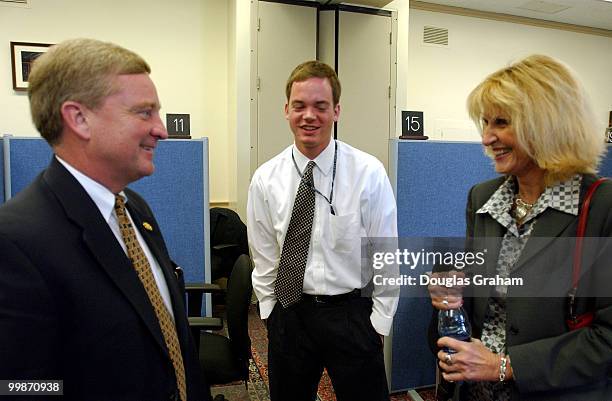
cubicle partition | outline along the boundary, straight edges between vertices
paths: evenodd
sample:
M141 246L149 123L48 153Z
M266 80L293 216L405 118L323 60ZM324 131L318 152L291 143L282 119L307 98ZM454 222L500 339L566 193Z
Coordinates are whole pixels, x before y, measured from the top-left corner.
M474 184L497 176L490 160L485 156L479 143L391 140L391 154L396 154L396 163L391 165L390 171L397 201L398 217L398 232L400 237L462 237L465 233L465 207L469 188ZM414 288L402 287L401 296L393 327L391 373L391 391L397 391L435 384L435 359L427 344L427 331L432 312L430 302L425 293L417 293Z
M4 144L5 144L4 138L0 136L0 203L1 205L4 201L6 196L5 191L5 180L9 177L5 177L5 167L4 163L5 159L4 153L5 154Z
M9 191L7 200L15 195L28 186L29 183L46 168L50 161L52 153L48 144L42 138L4 137L8 143L9 153L7 156L8 162L9 181L5 183Z
M209 213L208 138L196 140L168 140L159 142L155 154L155 173L128 186L145 198L154 212L167 244L169 252L174 261L183 268L186 282L210 282ZM9 189L10 198L26 187L50 162L52 155L51 149L42 138L4 137L5 148L4 157L7 161L8 179L3 185ZM207 315L211 314L210 295L206 302L205 311Z
M599 175L606 177L612 178L612 144L608 144L607 146L608 152L603 159L599 169Z
M397 200L399 237L463 237L465 233L465 209L468 191L475 184L496 177L492 161L484 153L480 143L466 142L411 141L391 140L390 153L393 157L389 171ZM435 384L435 359L428 347L427 331L432 311L425 289L421 288L422 294L409 287L402 287L402 294L394 321L391 351L391 391L398 391ZM612 153L608 153L601 164L600 175L612 177Z

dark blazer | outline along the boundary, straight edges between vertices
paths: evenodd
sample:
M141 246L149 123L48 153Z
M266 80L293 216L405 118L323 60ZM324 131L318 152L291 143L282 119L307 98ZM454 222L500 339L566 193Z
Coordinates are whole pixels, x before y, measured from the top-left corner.
M29 187L0 207L0 379L63 379L65 400L87 400L178 400L173 367L153 309L134 269L111 230L94 203L80 184L54 157L49 167L38 176ZM183 299L184 285L180 271L170 259L160 230L151 211L143 199L134 192L126 189L128 210L163 271L171 297L178 336L183 354L189 401L210 400L210 392L200 372L198 360L188 326ZM144 221L154 228L150 231L142 229Z
M585 237L602 237L601 246L593 264L582 268L589 274L580 285L578 295L579 313L595 309L595 319L590 327L570 332L565 322L567 315L566 289L560 290L555 297L553 291L543 296L545 291L552 291L560 283L570 284L574 240L578 218L549 208L539 216L531 235L510 277L523 277L524 286L509 287L506 302L506 342L513 369L512 400L542 401L547 400L612 400L612 289L608 290L610 297L602 297L601 284L597 291L588 283L612 283L612 247L609 240L612 235L612 181L600 185L592 200ZM505 176L476 185L469 191L467 211L467 238L494 238L485 242L488 249L485 276L495 277L501 237L505 236L505 228L487 214L476 214L503 182ZM471 287L465 299L465 306L469 313L473 328L473 337L480 338L491 287ZM590 174L583 177L580 199L581 204L587 188L596 178ZM457 391L454 399L463 399Z

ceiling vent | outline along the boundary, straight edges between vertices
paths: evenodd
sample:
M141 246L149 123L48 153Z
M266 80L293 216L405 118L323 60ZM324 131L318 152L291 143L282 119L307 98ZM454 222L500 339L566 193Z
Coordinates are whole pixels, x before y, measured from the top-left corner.
M0 6L2 5L20 7L29 7L30 5L30 0L0 0Z
M444 46L448 46L449 41L448 33L448 29L430 26L424 26L423 35L423 43Z

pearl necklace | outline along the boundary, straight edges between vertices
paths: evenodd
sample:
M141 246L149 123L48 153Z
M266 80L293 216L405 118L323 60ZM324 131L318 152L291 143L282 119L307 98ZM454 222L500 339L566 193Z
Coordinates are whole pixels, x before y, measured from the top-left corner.
M518 222L522 222L525 217L529 214L533 207L534 207L535 203L528 203L524 202L521 198L517 196L515 199L514 206L515 204L514 212L514 216Z

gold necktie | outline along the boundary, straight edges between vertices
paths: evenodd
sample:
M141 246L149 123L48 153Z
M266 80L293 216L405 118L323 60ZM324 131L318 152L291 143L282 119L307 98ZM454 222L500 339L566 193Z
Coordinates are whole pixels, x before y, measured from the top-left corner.
M116 200L114 208L117 216L121 233L127 249L128 256L142 283L156 314L175 372L177 384L182 401L187 401L186 394L186 387L184 366L180 346L176 332L176 328L171 316L164 303L151 270L148 260L137 239L135 231L126 213L124 198L120 195L115 195Z

